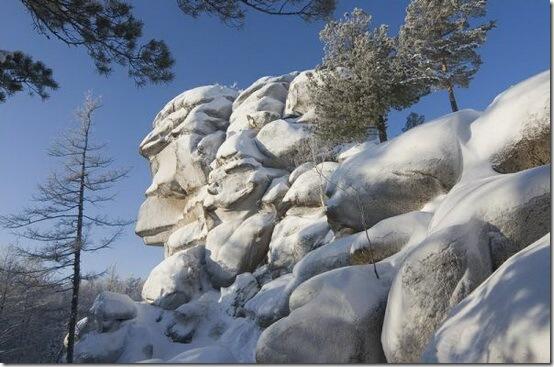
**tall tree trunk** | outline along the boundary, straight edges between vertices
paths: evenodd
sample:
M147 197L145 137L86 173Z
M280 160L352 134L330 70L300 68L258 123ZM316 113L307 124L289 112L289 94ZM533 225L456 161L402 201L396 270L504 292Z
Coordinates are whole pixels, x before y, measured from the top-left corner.
M448 89L447 88L450 104L451 104L452 112L456 112L459 110L452 86L449 86Z
M75 247L73 269L71 306L68 329L67 363L73 363L73 357L75 338L75 330L78 314L79 290L81 277L80 270L80 261L83 233L84 198L86 171L86 164L88 145L88 138L90 123L86 123L84 127L85 140L81 158L82 160L81 164L79 194L77 225L77 231Z
M452 111L452 112L456 112L459 110L458 107L457 102L455 97L452 83L449 80L447 81L448 85L447 90L451 107ZM448 73L448 68L447 64L445 60L442 60L441 64L442 72L446 75L447 71Z
M380 115L378 119L377 127L379 134L379 138L381 143L388 140L387 132L386 129L387 129L386 122L384 116Z

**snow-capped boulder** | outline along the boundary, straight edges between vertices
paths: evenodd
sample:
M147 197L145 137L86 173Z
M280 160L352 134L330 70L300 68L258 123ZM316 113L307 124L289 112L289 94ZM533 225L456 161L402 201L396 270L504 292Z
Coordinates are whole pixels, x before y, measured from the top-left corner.
M89 311L89 318L95 322L99 326L101 330L108 329L115 323L113 322L128 320L133 318L137 315L137 310L134 301L129 296L108 291L104 291L98 295Z
M195 246L204 244L208 231L206 223L200 217L198 219L183 226L173 232L169 237L165 245L167 256L171 256L177 252Z
M317 165L313 168L303 173L296 179L283 199L283 203L291 206L304 207L319 207L323 205L325 190L328 181L338 166L338 164L334 162L324 162Z
M288 314L288 298L290 294L286 292L287 287L292 279L292 274L285 274L265 284L257 294L245 304L245 311L248 316L256 321L256 323L262 327L266 327Z
M464 225L470 221L480 227L472 229L478 232L489 233L489 242L488 247L492 257L494 269L498 268L506 259L538 239L550 231L551 212L550 191L550 165L533 168L510 174L498 175L481 179L474 179L460 184L445 198L437 209L429 227L429 234L454 225Z
M289 177L289 184L293 184L296 179L302 175L304 173L314 168L316 163L312 162L306 162L301 164L292 171Z
M125 346L126 334L129 330L126 328L121 328L112 332L100 334L99 332L95 331L85 334L75 346L74 355L74 363L113 363L118 360L124 350Z
M288 182L289 175L285 175L280 177L274 178L261 200L264 205L269 206L279 212L281 212L282 206L282 200L290 188Z
M205 277L203 267L204 259L204 246L197 246L176 253L166 258L158 265L151 272L144 284L142 291L142 296L145 301L165 309L174 309L183 304L189 301L203 289L204 285L203 277Z
M330 222L334 228L349 227L358 230L371 227L382 219L420 209L425 204L437 196L448 192L457 181L462 172L462 158L459 138L468 134L469 124L479 116L478 112L471 110L463 110L414 128L384 144L368 148L345 161L332 175L326 191L329 198L327 202L327 214ZM360 205L364 212L365 224L361 221Z
M216 155L217 160L221 163L233 159L238 159L251 158L261 163L263 163L269 160L265 155L261 153L253 138L256 136L255 131L247 129L231 134L220 147Z
M478 161L485 161L491 164L494 170L501 173L508 173L520 171L525 169L550 163L550 73L545 71L510 88L498 96L494 100L479 119L471 127L471 138L468 143L468 147Z
M230 117L230 125L227 132L231 133L247 129L254 129L258 130L272 121L281 118L285 104L289 85L292 75L289 74L278 77L266 77L258 80L239 95L233 104L233 112Z
M278 167L289 168L294 168L299 164L311 158L309 141L312 137L313 126L308 124L290 122L290 121L279 119L265 125L259 132L256 137L256 141L261 151L267 156L271 158L270 164Z
M231 115L232 103L238 94L237 90L216 85L195 88L184 92L166 104L164 108L158 113L154 120L152 132L148 134L140 145L140 153L146 157L154 155L158 153L173 140L174 129L179 129L180 124L185 124L185 120L189 117L188 115L196 108L197 113L193 113L195 118L189 118L188 125L192 125L189 130L194 131L194 123L189 123L197 121L197 125L205 125L206 129L198 129L202 132L215 131L215 127L211 122L219 123L224 122ZM212 121L205 121L211 117Z
M368 230L367 233L357 234L352 243L350 250L353 264L362 264L380 261L400 251L409 241L420 242L426 237L429 223L432 217L432 213L419 211L404 214L382 220ZM369 237L369 244L367 238L367 237Z
M287 215L275 226L269 246L268 261L269 266L274 269L281 268L287 269L290 273L294 264L309 252L319 247L325 243L326 237L330 229L325 216L321 209L309 215L300 216L296 215Z
M509 259L482 284L452 310L449 316L435 334L422 357L423 362L430 363L550 363L550 354L550 270L551 264L550 233Z
M295 77L290 84L284 112L285 117L302 115L308 112L312 107L309 96L307 84L309 79L313 74L313 70L308 70L302 72Z
M424 348L434 332L447 316L449 311L490 275L492 267L488 245L489 239L486 231L480 232L473 230L480 227L478 223L474 225L467 225L449 227L430 236L408 254L393 281L388 300L381 341L388 362L399 363L412 363L418 361Z
M286 171L273 170L262 167L260 163L250 158L228 162L228 163L214 170L210 173L208 191L212 196L210 202L205 202L206 206L210 206L216 208L222 208L238 212L243 211L251 213L256 211L260 200L271 182L273 178L287 174Z
M261 335L256 348L256 362L261 363L385 363L385 357L379 340L390 282L390 277L383 271L380 279L371 276L371 271L367 265L346 267L324 273L305 282L292 293L289 303L291 311L290 315L269 326Z
M253 271L266 255L274 224L275 215L272 211L268 213L259 213L252 216L247 219L231 231L227 232L229 235L225 241L219 241L213 245L210 240L207 247L206 268L215 287L227 286L231 285L238 274Z
M219 302L226 308L228 313L232 316L240 316L244 315L244 306L260 289L260 288L256 279L251 273L247 272L238 275L232 285L228 287L222 287Z

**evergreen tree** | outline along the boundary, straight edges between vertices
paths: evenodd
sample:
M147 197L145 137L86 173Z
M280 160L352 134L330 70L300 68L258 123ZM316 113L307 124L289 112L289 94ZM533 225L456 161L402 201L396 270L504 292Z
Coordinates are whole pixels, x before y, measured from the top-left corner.
M319 35L324 45L324 58L309 83L309 92L316 109L316 132L324 140L337 143L366 140L369 128L377 128L381 142L387 141L387 115L392 108L401 109L413 104L423 95L427 93L425 86L415 79L409 77L409 70L402 59L398 56L396 40L388 35L388 27L384 24L369 31L371 17L360 9L354 9L351 14L347 13L342 20L328 22Z
M491 21L477 26L470 25L470 19L486 16L486 0L412 0L407 9L405 22L399 33L400 52L409 60L418 77L423 79L433 90L447 90L453 113L459 109L454 93L454 87L467 87L482 63L481 57L476 51L485 42L488 31L495 27L495 22Z
M404 132L408 131L410 129L420 125L424 123L425 119L425 116L423 115L418 114L414 112L412 112L408 115L407 120L405 126L402 130Z
M0 102L4 102L7 96L10 96L25 89L31 94L35 93L44 99L48 97L47 88L54 89L58 87L57 83L52 79L52 70L48 68L40 61L36 62L30 57L18 51L14 52L9 52L0 50Z
M325 19L333 13L336 5L336 0L239 0L178 0L178 4L182 12L193 17L197 17L202 14L206 14L216 16L223 22L228 25L239 28L243 26L247 10L251 10L271 15L288 16L297 16L307 21Z

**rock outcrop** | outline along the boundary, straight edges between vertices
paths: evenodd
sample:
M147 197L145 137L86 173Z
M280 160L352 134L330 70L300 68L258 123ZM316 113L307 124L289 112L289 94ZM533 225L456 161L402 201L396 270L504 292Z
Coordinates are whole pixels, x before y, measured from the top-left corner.
M497 362L548 362L550 315L548 288L550 213L550 75L547 71L515 86L498 96L485 111L463 110L423 124L381 145L373 140L319 151L314 136L314 109L306 90L309 71L259 79L243 91L215 85L190 89L169 102L155 118L152 130L140 145L140 153L149 161L153 179L137 217L136 232L146 244L164 246L165 259L153 270L143 286L143 303L110 293L102 294L79 326L75 354L77 362L266 363Z

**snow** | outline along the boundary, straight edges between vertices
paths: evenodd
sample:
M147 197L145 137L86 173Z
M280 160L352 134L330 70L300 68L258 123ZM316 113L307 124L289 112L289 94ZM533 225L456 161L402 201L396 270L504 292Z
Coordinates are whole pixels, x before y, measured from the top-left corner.
M448 318L437 331L422 357L423 363L550 363L550 292L551 288L550 279L551 254L550 245L550 233L509 259L484 282L452 310Z
M204 254L204 246L197 246L178 252L166 258L158 265L151 272L144 284L142 292L143 299L148 302L166 309L174 309L180 305L189 301L202 290L205 276L202 266Z
M126 320L134 318L137 312L135 304L133 300L129 296L108 291L104 291L97 296L89 312L91 320L94 320L97 324L103 328L106 323L110 325L113 320Z

